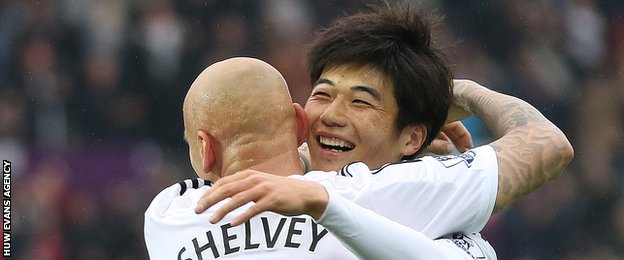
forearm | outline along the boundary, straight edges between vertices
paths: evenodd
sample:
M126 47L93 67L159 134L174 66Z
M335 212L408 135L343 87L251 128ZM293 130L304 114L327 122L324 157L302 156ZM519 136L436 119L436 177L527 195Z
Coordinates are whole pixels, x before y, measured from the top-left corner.
M357 205L337 194L330 194L330 201L326 211L318 221L323 226L335 236L344 246L348 248L361 259L457 259L464 253L458 248L445 247L420 232L400 224Z
M456 103L477 116L483 121L498 139L490 144L496 152L499 166L499 185L495 208L496 211L503 209L521 197L541 186L546 182L557 177L569 163L573 156L573 149L563 132L552 123L535 108L523 100L496 92L469 82L456 82L455 93Z

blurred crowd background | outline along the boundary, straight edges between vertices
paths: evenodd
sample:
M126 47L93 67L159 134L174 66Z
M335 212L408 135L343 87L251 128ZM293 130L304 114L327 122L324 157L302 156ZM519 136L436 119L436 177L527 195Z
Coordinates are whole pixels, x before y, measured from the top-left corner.
M181 179L194 176L182 136L181 106L185 92L198 73L211 63L233 56L251 56L263 59L277 67L286 77L296 102L304 104L310 88L304 60L306 46L315 30L330 24L333 19L363 9L363 1L313 0L228 0L1 0L0 5L0 158L11 160L13 169L12 228L13 254L16 259L147 259L142 234L143 212L155 194L168 185ZM438 42L443 45L456 77L473 79L493 89L520 97L533 104L565 132L575 147L576 159L560 178L528 196L507 210L494 216L483 233L496 249L500 259L624 259L624 71L624 0L527 0L523 1L483 0L429 0L422 2L424 10L437 10L447 16L444 24L438 28ZM478 120L470 119L465 122L471 130L478 145L493 139Z

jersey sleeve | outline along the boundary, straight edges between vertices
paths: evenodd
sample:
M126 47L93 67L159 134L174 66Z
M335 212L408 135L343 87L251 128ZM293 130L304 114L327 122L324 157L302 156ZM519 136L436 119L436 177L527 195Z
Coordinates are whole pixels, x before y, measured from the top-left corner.
M344 168L337 174L332 175L316 173L311 174L309 178L322 184L353 203L373 211L378 214L422 233L432 239L457 232L472 233L481 231L487 222L492 212L496 196L498 175L496 156L492 148L488 146L482 146L457 156L433 157L429 156L413 161L390 164L372 172L362 163L352 164ZM341 216L343 222L352 221L353 216Z
M419 162L395 164L379 171L374 175L371 184L371 189L366 200L371 201L373 211L396 220L402 223L407 223L433 238L437 238L443 235L459 232L469 233L480 232L488 221L494 207L498 185L498 167L496 155L491 146L483 146L468 151L457 156L425 157Z
M400 224L357 205L328 188L329 202L326 210L317 222L322 225L328 230L346 247L361 259L473 259L472 255L475 251L480 252L481 248L477 247L471 248L472 252L467 251L465 247L460 247L449 239L431 239L420 232ZM489 249L493 250L490 245Z
M178 196L181 188L176 184L175 184L166 188L162 191L154 198L145 212L144 217L144 236L145 242L150 259L157 259L161 256L171 254L169 251L173 251L169 246L166 239L163 239L163 234L171 233L172 230L167 230L169 226L162 222L167 212L175 198Z
M205 186L207 182L199 179L187 179L170 186L161 191L153 200L145 212L144 217L144 236L145 242L150 259L177 259L178 253L180 249L177 243L172 243L172 241L181 241L190 234L194 234L204 226L208 225L208 216L194 214L193 210L196 204L197 197L204 193L208 190L209 186ZM193 187L191 190L187 187Z

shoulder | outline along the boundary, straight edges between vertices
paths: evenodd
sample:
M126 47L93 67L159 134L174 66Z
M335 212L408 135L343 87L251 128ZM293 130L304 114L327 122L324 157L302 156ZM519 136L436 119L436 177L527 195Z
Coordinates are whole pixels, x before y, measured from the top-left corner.
M179 188L179 194L180 196L184 195L185 192L190 189L197 189L206 186L212 186L213 183L211 181L205 180L198 178L195 178L191 179L186 179L172 185L173 186L178 186Z
M413 160L408 160L400 162L387 164L377 169L371 171L375 179L408 179L425 180L429 179L439 181L447 180L451 181L465 178L474 174L483 175L494 177L497 175L497 161L495 151L489 146L480 146L460 154L448 155L443 156L431 155L424 156Z
M181 199L185 197L192 197L194 192L191 191L196 191L205 187L210 187L212 184L212 182L205 180L197 178L191 179L186 179L173 184L167 187L157 194L148 207L145 214L158 215L163 215Z
M469 150L463 153L454 155L436 156L426 156L422 158L423 160L431 163L437 166L440 166L446 168L458 167L467 168L477 167L480 168L485 166L489 164L496 163L496 155L492 147L488 145L484 145Z

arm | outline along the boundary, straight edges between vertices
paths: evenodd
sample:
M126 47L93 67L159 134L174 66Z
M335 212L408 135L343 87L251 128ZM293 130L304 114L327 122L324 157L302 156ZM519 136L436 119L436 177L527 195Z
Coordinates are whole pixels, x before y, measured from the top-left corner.
M256 203L230 223L235 226L264 211L271 211L285 215L307 214L318 220L327 207L329 198L322 185L335 191L351 202L408 227L422 232L428 237L433 239L456 232L479 232L486 223L494 207L498 182L498 167L494 150L489 146L482 146L471 150L460 156L433 157L427 156L417 160L392 164L373 172L363 163L355 163L347 166L338 173L314 171L302 176L281 177L252 170L246 170L221 178L213 186L198 202L195 210L198 214L225 198L232 198L227 203L216 210L211 222L215 223L229 212L251 201ZM343 221L350 221L350 216L344 216Z
M572 146L560 129L543 116L539 111L526 102L517 98L490 90L474 82L467 80L456 80L454 89L455 107L451 112L463 110L473 113L483 121L498 139L490 144L496 152L499 172L499 185L495 207L495 211L501 210L528 193L536 189L548 181L557 178L572 159L574 154Z
M328 189L329 201L326 212L316 221L328 230L349 249L361 259L474 259L448 239L439 239L433 240L422 233L359 206ZM494 249L482 239L476 242L482 245L473 250L472 254L483 256L495 256Z
M223 178L216 182L212 187L199 201L197 212L202 210L226 197L231 197L231 201L220 207L210 221L214 223L218 221L228 212L250 201L256 202L248 211L236 217L231 223L234 227L260 212L268 210L285 215L291 215L308 214L314 218L355 254L362 259L471 259L467 253L460 248L442 240L433 240L422 233L377 214L360 206L317 183L309 181L272 175L251 170L246 170Z

